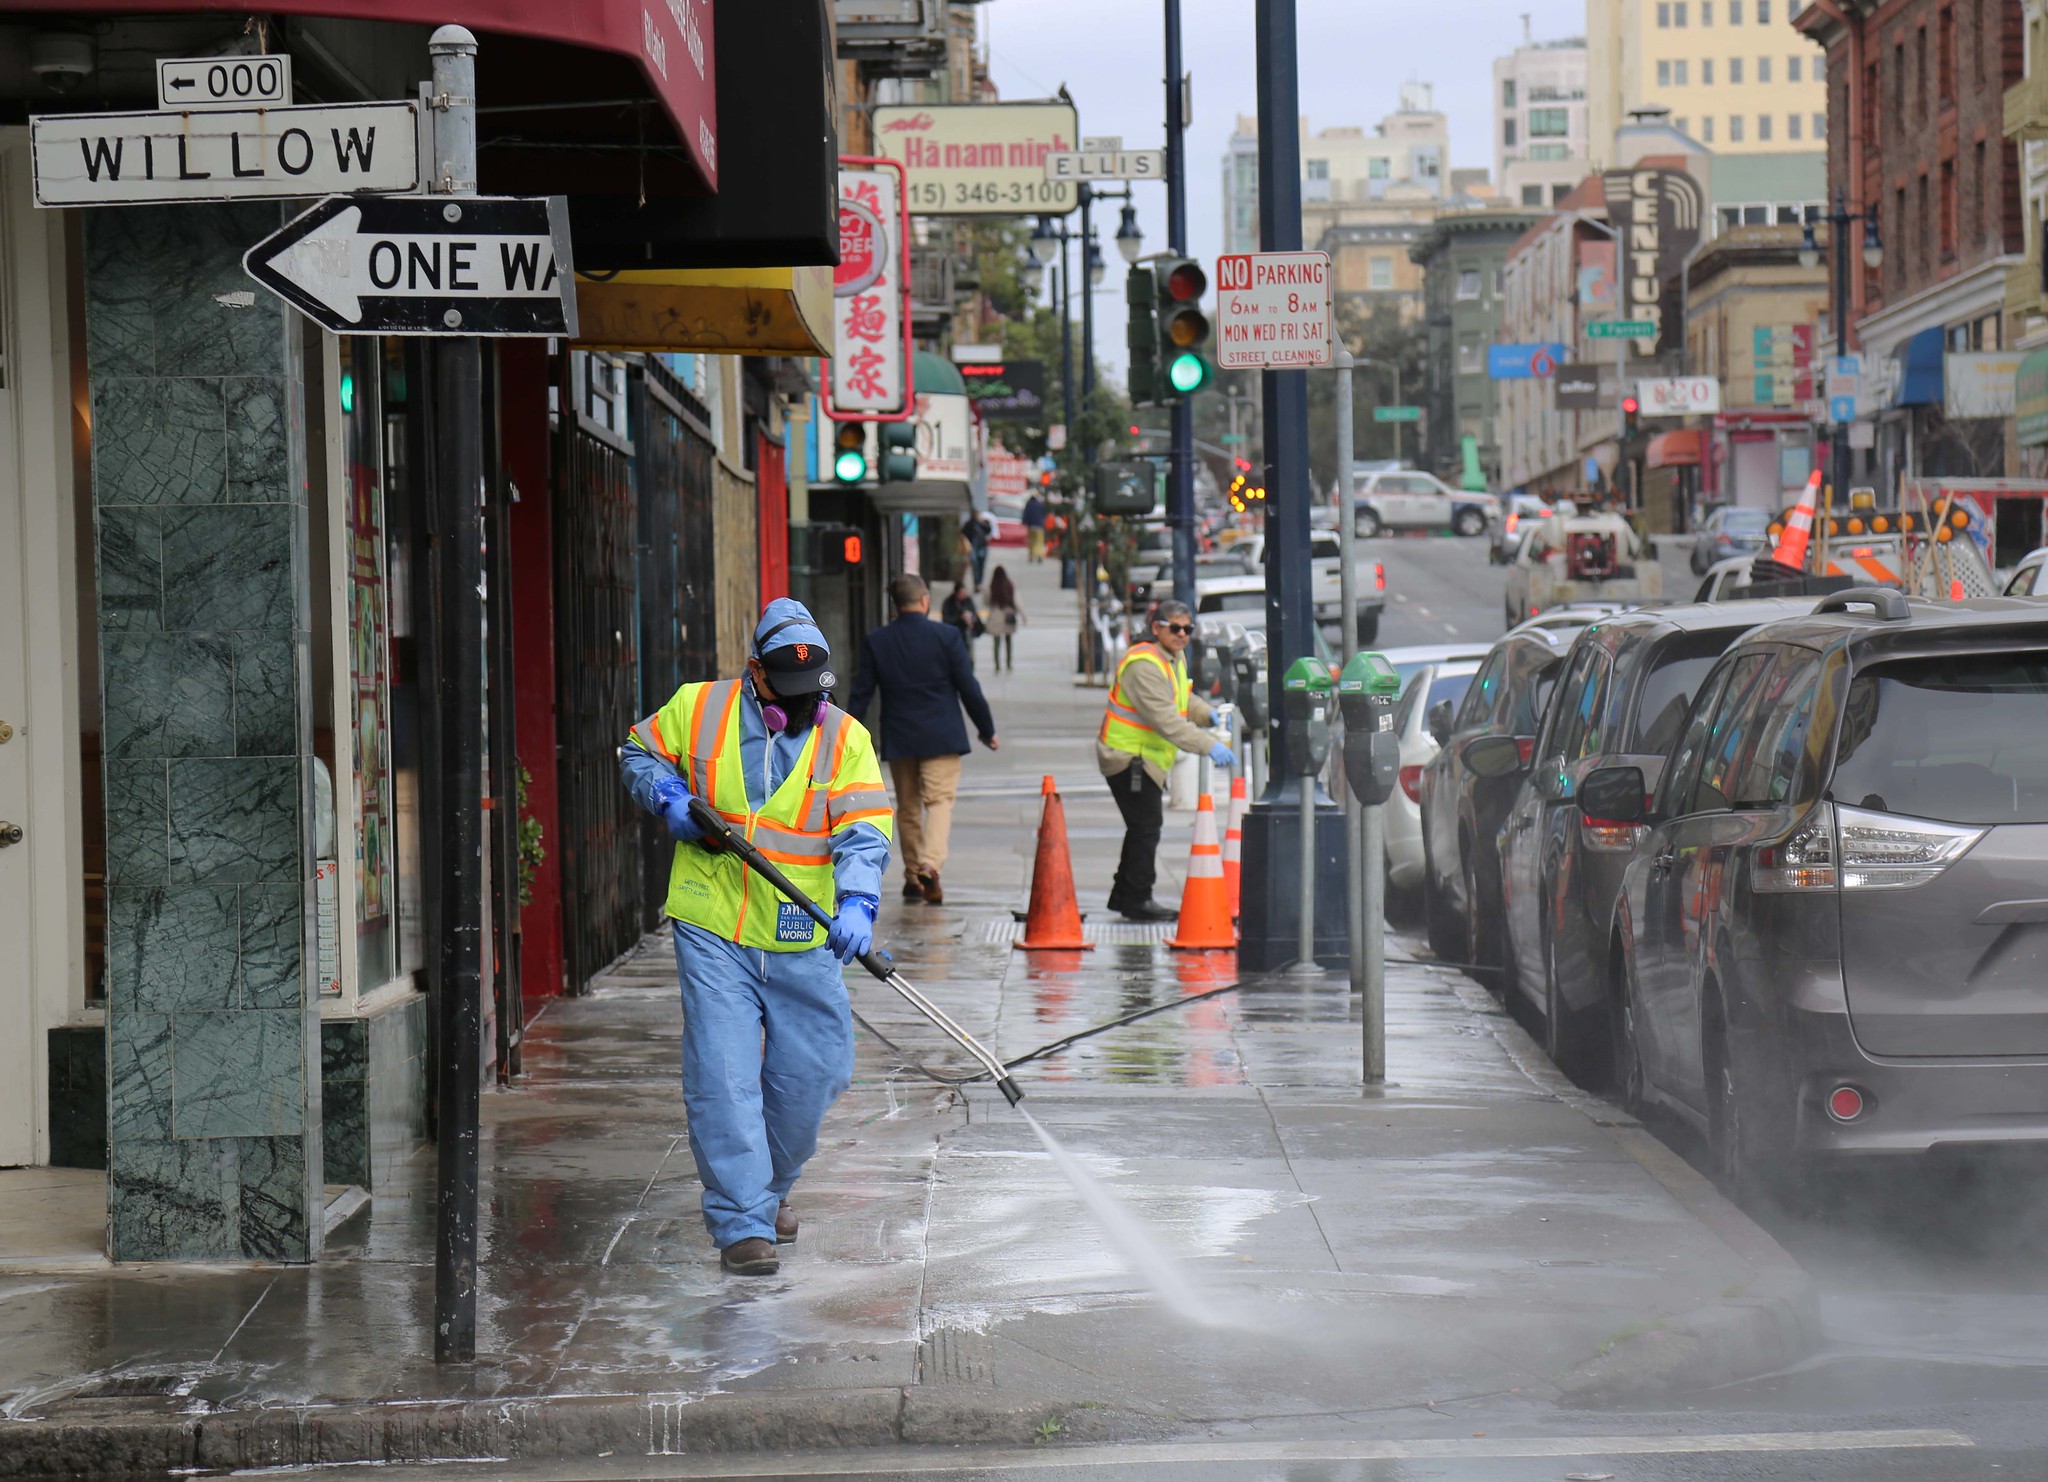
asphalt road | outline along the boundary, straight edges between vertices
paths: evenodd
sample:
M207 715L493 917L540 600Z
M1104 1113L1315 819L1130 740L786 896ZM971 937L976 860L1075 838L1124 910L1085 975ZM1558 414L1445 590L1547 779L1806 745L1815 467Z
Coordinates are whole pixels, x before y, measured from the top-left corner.
M1505 569L1489 564L1485 538L1399 536L1361 542L1362 559L1382 561L1386 571L1389 599L1382 619L1376 646L1386 648L1460 641L1490 641L1501 633Z

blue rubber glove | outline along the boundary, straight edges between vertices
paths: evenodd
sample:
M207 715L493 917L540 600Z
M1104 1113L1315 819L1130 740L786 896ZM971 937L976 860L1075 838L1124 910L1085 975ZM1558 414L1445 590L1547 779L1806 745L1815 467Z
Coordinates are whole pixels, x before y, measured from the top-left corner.
M1214 766L1226 769L1235 769L1238 761L1231 749L1226 745L1219 742L1211 750L1209 758Z
M878 901L867 895L849 895L840 902L839 911L828 930L827 942L830 949L842 962L850 965L872 950Z
M651 792L672 838L682 843L699 842L705 837L703 828L691 815L689 807L693 795L680 778L663 778L653 785Z

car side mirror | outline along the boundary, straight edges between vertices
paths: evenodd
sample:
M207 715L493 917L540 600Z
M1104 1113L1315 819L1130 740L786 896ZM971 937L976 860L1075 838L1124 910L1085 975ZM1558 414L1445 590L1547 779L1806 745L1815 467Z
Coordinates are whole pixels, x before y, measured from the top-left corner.
M1463 754L1464 765L1476 776L1484 778L1501 778L1526 770L1534 739L1511 736L1488 736L1476 739L1466 744Z
M1637 766L1611 766L1595 769L1584 778L1578 789L1578 806L1583 816L1613 823L1637 824L1643 822L1647 814L1647 786L1643 770Z
M1425 721L1429 733L1440 747L1448 744L1452 733L1453 704L1448 698L1431 705L1426 714Z

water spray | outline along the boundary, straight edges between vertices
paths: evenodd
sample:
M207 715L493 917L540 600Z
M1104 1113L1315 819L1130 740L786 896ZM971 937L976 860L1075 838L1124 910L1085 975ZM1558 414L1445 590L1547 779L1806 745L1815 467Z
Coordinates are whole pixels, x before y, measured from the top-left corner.
M897 971L888 955L873 949L857 959L876 979L893 990L978 1062L1012 1106L1019 1104L1023 1096L1007 1066ZM690 798L689 812L715 846L728 849L817 923L829 929L833 918L794 884L760 850L699 797Z

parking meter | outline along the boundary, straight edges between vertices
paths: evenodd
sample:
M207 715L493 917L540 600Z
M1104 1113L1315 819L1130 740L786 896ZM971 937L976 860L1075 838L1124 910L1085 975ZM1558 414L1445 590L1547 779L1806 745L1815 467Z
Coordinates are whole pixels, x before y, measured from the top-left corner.
M1347 782L1360 802L1371 807L1387 802L1398 779L1399 745L1392 726L1401 686L1399 675L1382 654L1363 652L1354 655L1343 671L1336 690L1345 728L1343 758Z
M1319 773L1328 759L1330 746L1330 724L1333 714L1334 687L1326 664L1311 655L1293 661L1283 676L1284 690L1283 700L1287 721L1289 771L1300 777Z
M1254 732L1264 732L1268 726L1265 646L1259 636L1245 631L1233 645L1231 657L1236 678L1235 699L1243 715L1247 727Z

